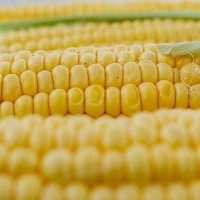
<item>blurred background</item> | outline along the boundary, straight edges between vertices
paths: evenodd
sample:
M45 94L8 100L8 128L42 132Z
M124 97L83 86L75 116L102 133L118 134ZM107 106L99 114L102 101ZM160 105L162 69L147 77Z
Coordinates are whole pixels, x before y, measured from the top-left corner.
M99 2L97 1L102 2L119 2L130 1L134 1L132 0L0 0L0 4L3 5L10 5L27 4L36 4L41 3L39 4L48 3L67 3L72 2L70 3L75 2ZM162 1L184 1L182 0L159 0ZM200 0L189 0L192 1L200 1ZM137 1L142 1L140 0L134 0ZM148 0L151 1L153 0Z
M69 3L76 2L98 2L96 1L104 2L102 1L106 2L107 1L112 2L116 2L116 0L4 0L0 0L0 4L3 5L12 5L25 4L29 4L31 3L36 4L41 3L39 4L48 3L67 3L71 2ZM124 0L117 0L119 2L123 2ZM126 0L125 1L129 1L130 0Z

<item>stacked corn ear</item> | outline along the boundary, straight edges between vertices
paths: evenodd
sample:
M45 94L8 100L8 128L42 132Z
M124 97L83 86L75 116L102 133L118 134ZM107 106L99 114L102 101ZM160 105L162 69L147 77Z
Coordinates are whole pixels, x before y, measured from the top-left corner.
M188 41L195 41L200 39L200 21L175 19L151 19L139 20L140 19L132 21L129 20L121 22L104 22L96 23L94 22L70 24L61 24L52 26L32 27L25 29L23 28L15 30L14 29L2 30L0 25L0 53L10 52L14 52L25 49L33 52L39 49L47 51L51 51L56 49L63 50L69 47L94 46L98 47L122 44L130 45L134 43L140 44L151 43L177 42Z
M6 53L0 55L0 83L1 87L0 98L0 116L3 117L10 115L15 115L21 117L28 114L39 114L43 116L47 116L56 114L60 115L73 114L87 114L96 118L106 113L114 117L123 114L130 116L139 111L153 111L160 108L183 108L200 109L200 70L199 65L200 59L198 56L194 58L190 55L173 57L171 54L167 55L161 54L158 50L155 44L149 43L142 45L134 44L130 46L122 45L118 45L107 48L99 48L90 46L81 48L69 48L64 51L56 51L48 52L39 50L32 54L30 51L24 50L12 54Z
M121 2L119 1L114 4L111 2L104 2L100 1L96 2L86 2L72 3L58 4L56 5L51 3L42 5L32 4L27 4L22 5L22 4L11 7L7 6L1 6L0 11L0 22L28 19L32 19L52 17L63 16L70 16L90 14L118 13L137 13L144 12L167 11L198 11L200 8L200 2L196 1L184 0L174 2L172 1L166 2L168 1L152 0L151 1L145 0L136 1L132 0L130 1L125 1Z
M85 3L60 5L28 6L22 6L10 8L1 8L0 15L0 173L0 200L185 200L200 200L200 127L199 123L200 113L200 46L198 42L190 42L199 40L200 19L199 14L200 3L191 1L165 2L134 1L116 4L98 2L93 4Z
M23 199L68 200L98 200L102 199L115 200L139 199L144 200L164 200L182 199L193 200L198 200L200 187L199 171L200 163L200 148L199 150L200 138L199 134L200 128L199 123L200 111L178 109L170 110L164 110L160 109L152 113L146 112L139 113L130 118L123 115L117 118L113 118L109 115L105 115L95 120L95 119L88 116L69 116L64 117L52 116L48 118L44 118L38 115L30 116L20 119L9 117L0 121L0 198L5 200L8 199L15 199L19 200Z

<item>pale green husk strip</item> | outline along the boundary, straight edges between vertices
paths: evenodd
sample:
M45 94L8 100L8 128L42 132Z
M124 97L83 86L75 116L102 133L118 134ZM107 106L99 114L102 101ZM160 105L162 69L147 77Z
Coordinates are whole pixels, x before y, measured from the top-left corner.
M184 55L189 54L196 55L200 55L200 41L197 41L193 42L186 42L170 43L166 43L158 44L157 46L159 51L163 54L170 54L170 53L174 56Z
M168 18L173 19L195 20L200 20L200 12L184 11L172 11L174 12L166 11L162 11L160 12L155 12L133 13L117 13L97 14L87 15L71 16L57 17L47 18L43 18L28 20L22 20L3 23L0 23L0 30L7 30L16 29L27 28L45 26L51 26L55 25L59 23L64 23L68 24L73 23L79 22L77 23L96 22L119 22L129 20L136 20L153 19L157 18L164 19Z

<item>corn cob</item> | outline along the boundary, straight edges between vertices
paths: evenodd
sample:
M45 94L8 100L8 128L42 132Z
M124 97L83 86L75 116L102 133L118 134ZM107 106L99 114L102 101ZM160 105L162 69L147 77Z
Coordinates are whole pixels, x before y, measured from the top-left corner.
M127 13L140 12L163 11L186 11L184 10L193 11L198 11L200 7L200 3L197 1L190 1L188 0L172 2L159 1L157 0L151 1L145 0L143 1L129 1L121 3L115 3L113 6L113 3L99 2L95 3L87 2L67 4L63 4L35 5L20 5L12 7L1 7L0 12L0 21L10 21L26 19L39 18L49 17L62 16L83 15L87 14L106 13Z
M132 45L127 47L134 39L155 42L169 42L188 40L198 40L198 33L189 29L198 27L198 21L168 20L146 20L142 22L144 27L151 23L149 27L155 23L157 27L153 33L149 28L141 35L141 30L136 28L139 21L116 23L101 23L97 26L93 23L86 24L66 25L25 30L15 31L2 32L1 42L5 44L0 50L8 53L0 54L0 118L7 118L0 121L0 199L5 200L41 199L52 200L59 199L118 200L133 199L148 200L163 199L168 200L180 199L197 200L200 187L199 170L200 165L199 152L199 121L200 111L189 110L160 110L153 113L137 113L141 111L154 111L159 108L184 108L199 109L200 96L199 55L186 55L176 56L172 53L165 55L158 51L156 44ZM161 30L157 26L160 22L172 29L177 22L175 34L168 32L167 37L162 37L165 27ZM120 30L122 24L126 32L117 32L111 41L111 33L103 34L110 26ZM111 45L117 41L125 44L108 47L98 47L90 46L82 48L77 47L93 43ZM53 8L53 14L45 8L42 12L29 14L40 18L44 10L45 15L57 15L58 11ZM86 4L80 4L75 13L88 13ZM154 8L155 4L145 8L153 10L163 6L162 2ZM103 29L96 35L86 35L86 32L95 32L99 28ZM186 24L189 31L185 35L180 33ZM40 115L30 115L25 118L8 117L15 116L22 117L32 113ZM78 36L80 31L86 31L83 37ZM63 37L66 32L70 35L65 38L61 45ZM22 19L26 14L19 10ZM12 20L12 10L7 19ZM117 11L117 5L112 8L113 12ZM69 45L74 47L61 51ZM80 115L84 113L88 115L74 116L69 114ZM60 49L49 53L50 49ZM58 14L62 15L65 7ZM183 8L174 7L170 10ZM42 38L37 44L38 37ZM125 28L131 25L130 30ZM18 51L25 48L29 50ZM62 115L49 117L49 115ZM34 51L39 48L44 50ZM27 43L30 38L34 39ZM133 29L137 31L132 34ZM56 32L60 34L55 37Z
M63 52L59 51L50 52L38 51L32 54L28 50L20 51L14 54L1 54L0 59L1 95L0 116L16 115L20 117L32 113L40 114L46 116L55 114L64 115L68 113L75 114L82 114L86 113L95 118L101 116L104 112L116 117L121 113L129 116L141 110L152 111L161 108L189 108L196 109L200 108L199 101L200 96L199 57L194 58L190 55L172 57L172 55L164 55L159 52L156 45L148 43L142 46L136 44L131 46L119 45L108 48L97 48L93 47L75 48L71 48L67 49Z
M124 199L129 194L132 200L134 195L140 196L144 200L148 198L152 200L157 194L160 199L181 199L182 196L188 200L198 199L199 181L199 141L199 121L200 111L186 110L176 110L160 110L153 113L139 113L131 117L121 116L117 118L113 118L105 115L96 120L88 116L72 116L60 117L56 116L46 119L39 116L28 116L22 119L14 118L8 118L0 121L0 189L0 198L3 199L40 199L53 199L58 197L62 199Z
M198 200L199 198L198 194L200 187L200 181L196 180L191 183L187 184L183 184L179 182L174 182L171 184L166 185L151 183L153 184L142 187L138 187L137 185L130 183L119 184L118 186L114 187L104 184L98 184L93 187L87 186L81 182L74 182L74 183L62 186L56 183L48 183L44 186L42 185L42 181L40 177L36 174L27 174L22 176L16 180L14 180L7 175L0 176L0 182L2 190L1 196L3 199L16 200L28 199L55 200L53 199L62 200L77 200L75 199L84 200L126 200L128 199L133 200L137 199L146 200L151 200L155 199L162 200L164 199L169 200L181 199L186 200ZM11 192L15 189L16 191L15 193Z
M153 183L149 185L143 187L139 187L135 184L129 183L120 184L115 187L110 186L105 184L98 184L93 187L87 186L81 182L76 182L63 186L56 183L47 183L44 187L42 184L42 180L38 175L34 174L27 174L22 176L16 180L14 180L7 175L0 176L0 182L2 190L1 196L3 199L16 200L28 199L55 200L53 199L62 200L77 200L75 199L84 200L126 200L128 199L133 200L137 199L146 200L151 200L155 199L162 200L164 199L169 200L181 199L186 200L198 200L199 198L198 194L200 187L200 181L196 180L191 183L187 184L183 184L179 182L174 182L171 184L157 184ZM11 192L15 189L16 191L15 193Z
M15 30L1 31L0 34L0 52L14 52L25 49L29 50L33 52L38 49L42 49L48 51L56 49L64 49L72 46L76 47L95 44L97 43L102 46L106 46L123 43L129 45L133 43L141 43L154 42L156 43L169 42L190 41L199 40L199 21L190 21L166 19L157 19L147 20L147 19L142 21L140 20L119 22L108 23L108 22L97 23L76 24L68 25L56 25L52 27L44 27Z

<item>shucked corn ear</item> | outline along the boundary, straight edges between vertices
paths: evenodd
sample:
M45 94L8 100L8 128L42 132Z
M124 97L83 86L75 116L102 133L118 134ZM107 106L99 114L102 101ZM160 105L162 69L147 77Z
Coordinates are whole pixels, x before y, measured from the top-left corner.
M26 19L39 18L59 16L66 16L66 15L70 16L79 15L103 13L124 13L126 12L131 13L138 12L161 11L184 11L186 10L191 11L200 10L200 3L197 1L192 1L186 0L182 1L170 2L156 0L152 1L145 0L143 1L124 1L120 3L114 3L116 4L105 2L98 2L94 3L88 2L66 4L62 4L34 5L21 5L9 7L2 6L0 10L0 21L10 21Z
M186 21L182 20L162 19L164 20L158 19L147 20L147 19L142 21L140 20L129 21L108 23L109 22L94 23L90 22L90 23L83 24L79 23L80 24L64 25L56 25L52 27L44 27L15 30L0 31L0 52L13 52L25 49L29 50L33 52L38 49L42 49L48 51L55 49L64 49L71 46L76 47L88 45L94 45L107 46L121 43L129 45L133 43L141 43L154 42L159 43L166 42L170 42L191 41L200 39L199 33L200 21L191 21L193 20Z
M32 54L28 51L20 51L14 54L0 54L0 84L1 88L0 97L0 116L3 117L10 115L25 116L23 115L34 113L46 116L55 114L64 115L68 113L75 114L88 114L93 117L100 117L104 112L113 116L117 116L121 113L129 116L141 110L152 111L161 108L189 108L196 109L200 108L199 102L200 96L200 80L199 57L194 58L190 55L172 57L172 55L165 55L160 53L155 44L146 44L142 46L135 44L131 46L119 45L108 48L87 47L81 48L69 48L62 52L58 51L51 52L39 51Z
M39 116L28 116L22 119L12 118L2 119L0 123L0 198L5 200L14 199L68 199L83 199L87 200L108 199L120 200L124 199L148 199L152 200L156 199L164 199L171 200L176 199L197 200L200 187L199 171L200 163L200 148L199 123L200 111L186 110L175 110L160 110L153 113L139 113L132 117L121 116L117 118L111 118L107 114L96 120L88 116L74 116L60 117L56 116L45 119Z

